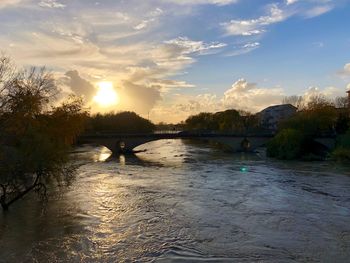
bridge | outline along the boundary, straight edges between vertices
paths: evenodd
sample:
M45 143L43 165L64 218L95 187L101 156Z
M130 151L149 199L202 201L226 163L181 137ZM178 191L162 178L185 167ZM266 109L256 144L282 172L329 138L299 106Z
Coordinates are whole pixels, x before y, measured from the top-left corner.
M91 143L105 146L115 154L134 153L134 148L152 141L167 139L193 139L217 143L221 145L228 150L232 152L246 151L253 151L259 147L266 146L267 142L274 136L270 134L260 135L247 135L227 134L205 133L199 133L179 132L171 133L168 132L164 133L136 134L97 134L83 135L78 138L78 143L83 144ZM314 138L314 141L319 144L325 149L332 150L335 146L336 142L334 138L328 137L321 138Z
M83 135L78 138L78 144L90 143L105 146L115 154L133 153L135 148L146 143L153 141L167 139L193 139L212 142L220 144L230 151L234 152L243 151L252 151L259 147L264 146L274 135L248 135L246 136L242 135L224 134L202 133L194 133L178 132L176 133L163 133L141 134L103 134Z

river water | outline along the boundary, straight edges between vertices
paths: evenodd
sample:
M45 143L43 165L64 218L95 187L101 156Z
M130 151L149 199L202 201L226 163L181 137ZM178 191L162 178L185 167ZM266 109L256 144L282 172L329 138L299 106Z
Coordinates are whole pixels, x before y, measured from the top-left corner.
M78 148L74 154L81 166L75 179L70 186L49 196L49 203L43 204L34 193L15 204L8 213L0 212L0 262L350 262L350 168L328 163L279 162L262 158L258 155L251 155L224 153L219 149L189 141L173 140L164 140L140 146L149 150L133 157L127 156L112 157L105 147L86 146Z

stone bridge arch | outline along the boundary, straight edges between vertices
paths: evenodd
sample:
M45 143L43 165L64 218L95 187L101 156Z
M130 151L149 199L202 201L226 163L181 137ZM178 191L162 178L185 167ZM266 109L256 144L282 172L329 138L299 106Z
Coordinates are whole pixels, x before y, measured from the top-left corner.
M132 153L135 148L141 145L145 144L149 142L154 141L165 139L192 139L213 142L223 145L227 149L232 152L236 152L244 150L248 151L252 151L259 147L264 146L272 137L247 136L213 135L192 135L170 134L152 134L150 135L140 135L120 136L104 135L82 136L79 141L79 143L92 143L102 145L106 147L114 153L116 154L121 153Z

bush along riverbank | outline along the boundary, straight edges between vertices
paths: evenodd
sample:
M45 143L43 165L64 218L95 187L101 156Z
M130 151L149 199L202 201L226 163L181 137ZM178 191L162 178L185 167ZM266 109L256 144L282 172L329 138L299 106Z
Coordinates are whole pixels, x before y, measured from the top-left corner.
M313 140L313 138L307 137L298 131L294 129L287 129L278 133L275 138L270 141L267 146L267 156L283 160L293 160L316 161L329 160L343 162L350 162L350 149L349 145L350 137L350 131L346 135L338 136L346 139L336 138L336 147L331 150Z
M339 136L337 142L337 146L330 156L332 160L343 162L350 162L350 129L346 134Z

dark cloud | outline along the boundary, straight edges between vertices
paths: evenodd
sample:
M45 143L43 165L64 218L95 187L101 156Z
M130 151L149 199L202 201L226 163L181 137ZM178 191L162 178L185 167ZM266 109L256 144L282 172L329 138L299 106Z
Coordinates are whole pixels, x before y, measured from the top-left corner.
M156 103L162 99L159 88L153 87L149 87L132 83L133 82L125 81L122 89L118 90L120 98L120 108L135 111L141 114L146 114L154 107Z
M68 85L74 93L80 96L83 96L87 102L91 101L96 92L96 90L93 85L88 81L79 76L79 72L75 70L71 70L73 71L67 71L65 75L67 76L66 83L67 87Z

